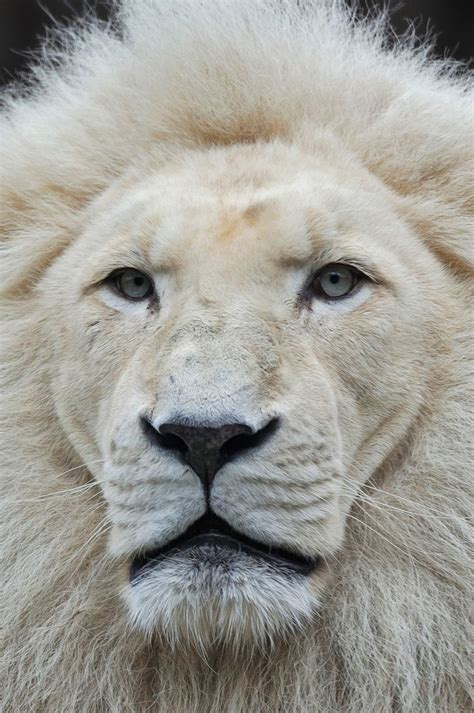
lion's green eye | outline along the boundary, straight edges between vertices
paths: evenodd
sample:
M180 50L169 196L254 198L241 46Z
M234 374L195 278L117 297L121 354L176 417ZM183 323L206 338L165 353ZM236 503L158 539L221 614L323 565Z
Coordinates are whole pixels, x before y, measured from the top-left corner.
M313 290L316 296L325 297L332 299L338 299L349 295L359 280L360 273L354 269L346 265L340 264L330 264L323 268L316 276L313 283Z
M131 268L127 268L116 272L113 276L113 281L116 288L119 293L128 299L133 300L143 300L149 297L153 292L153 284L150 278L140 271Z

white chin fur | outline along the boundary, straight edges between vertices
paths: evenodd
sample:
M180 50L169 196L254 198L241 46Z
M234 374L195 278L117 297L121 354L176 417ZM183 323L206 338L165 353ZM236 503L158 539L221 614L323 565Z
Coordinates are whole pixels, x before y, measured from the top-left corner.
M268 647L276 640L302 627L313 615L319 604L308 578L302 575L285 574L265 563L242 553L222 554L215 550L204 555L202 547L198 553L190 551L168 557L146 572L125 588L125 595L132 623L147 635L158 633L165 637L172 647L189 645L202 651L221 645L239 648L248 645Z

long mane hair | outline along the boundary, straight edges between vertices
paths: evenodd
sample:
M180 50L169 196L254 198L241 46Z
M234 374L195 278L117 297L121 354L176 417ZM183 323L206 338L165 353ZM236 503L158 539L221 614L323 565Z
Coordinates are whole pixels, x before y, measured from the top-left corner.
M390 37L382 15L364 22L337 0L310 2L291 0L126 0L108 25L95 22L60 31L33 69L30 84L5 93L0 124L0 213L2 342L1 432L3 635L1 665L4 711L79 711L284 713L372 713L461 711L469 709L468 617L469 549L468 517L472 509L469 442L473 435L469 404L468 277L472 268L472 96L468 74L451 61L431 59L429 47L408 36L399 42ZM100 491L64 434L48 393L49 324L42 309L41 276L77 235L84 207L140 156L168 144L193 147L290 138L303 129L326 130L329 142L334 136L398 196L407 218L444 265L459 299L452 311L446 369L412 433L359 494L350 515L345 546L339 556L330 595L316 622L296 641L283 641L268 652L250 650L237 661L223 651L213 661L169 651L161 640L146 641L129 629L119 596L122 573L105 556L107 521Z

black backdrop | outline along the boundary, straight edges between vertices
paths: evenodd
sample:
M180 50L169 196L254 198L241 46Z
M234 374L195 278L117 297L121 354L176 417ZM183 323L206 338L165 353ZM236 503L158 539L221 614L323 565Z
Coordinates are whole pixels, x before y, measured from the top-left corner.
M38 46L38 39L44 32L44 28L53 24L55 20L66 21L73 17L84 13L86 6L105 20L107 16L108 0L24 0L0 0L0 83L7 83L17 76L24 68L28 61L28 54ZM397 32L403 32L409 24L414 22L419 34L423 33L428 26L437 36L436 52L442 56L446 54L462 61L470 61L474 54L474 3L464 0L365 0L366 5L387 5L393 10L392 23Z

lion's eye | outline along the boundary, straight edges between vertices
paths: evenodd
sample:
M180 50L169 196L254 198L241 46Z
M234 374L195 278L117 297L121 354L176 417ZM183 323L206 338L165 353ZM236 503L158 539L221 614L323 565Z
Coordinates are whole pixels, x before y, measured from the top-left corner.
M143 300L149 297L153 292L153 284L151 279L143 273L137 270L129 268L114 272L112 276L114 286L119 293L128 299L133 300Z
M360 279L360 273L355 269L343 264L330 264L320 270L313 280L312 289L315 296L320 297L334 299L339 299L348 296L352 291Z

